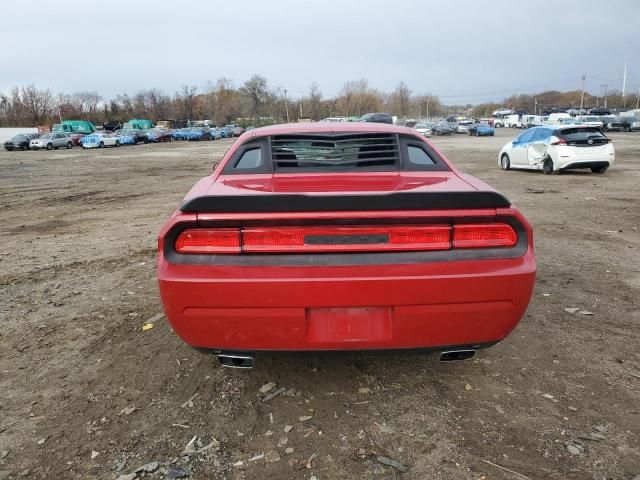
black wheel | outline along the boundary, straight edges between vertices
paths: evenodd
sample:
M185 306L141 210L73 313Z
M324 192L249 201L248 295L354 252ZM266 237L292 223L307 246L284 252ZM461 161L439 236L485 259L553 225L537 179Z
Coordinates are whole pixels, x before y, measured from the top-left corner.
M543 173L549 175L556 174L559 172L555 171L554 172L554 167L553 162L551 158L546 158L543 163Z
M500 165L503 170L509 170L510 168L510 159L508 155L509 154L504 153L501 157Z
M104 143L102 140L99 144L99 148L104 148Z
M73 146L72 142L67 142L67 149L71 149Z
M48 143L46 147L47 150L51 150L53 149L53 145L50 143Z
M607 171L608 167L609 166L604 166L602 167L594 167L590 168L591 172L598 174L603 174Z
M120 142L118 141L116 141L115 145L116 147L120 147Z

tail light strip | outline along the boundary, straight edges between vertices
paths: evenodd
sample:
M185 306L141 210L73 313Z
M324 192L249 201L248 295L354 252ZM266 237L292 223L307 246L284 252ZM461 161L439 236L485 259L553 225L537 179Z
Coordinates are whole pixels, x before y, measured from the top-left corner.
M512 226L502 223L482 224L385 226L321 227L286 227L211 229L188 229L181 232L174 243L177 253L190 254L290 253L303 252L315 253L330 252L422 251L473 248L512 247L517 244L517 235Z

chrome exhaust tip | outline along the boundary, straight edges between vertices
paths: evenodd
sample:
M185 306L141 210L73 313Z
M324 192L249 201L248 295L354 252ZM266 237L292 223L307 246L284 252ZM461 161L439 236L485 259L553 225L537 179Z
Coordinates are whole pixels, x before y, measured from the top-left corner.
M474 349L461 349L457 350L453 350L445 351L440 352L440 361L457 361L470 359L475 356L476 350Z
M246 369L250 369L254 367L255 363L254 356L250 354L230 353L224 353L218 355L218 360L221 366L229 368Z

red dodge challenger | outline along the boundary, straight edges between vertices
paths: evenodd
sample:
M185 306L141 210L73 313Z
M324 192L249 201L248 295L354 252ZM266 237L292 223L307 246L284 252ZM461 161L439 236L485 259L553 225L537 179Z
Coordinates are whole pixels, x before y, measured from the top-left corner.
M427 139L410 128L370 123L315 123L278 125L251 130L237 139L212 174L198 181L159 233L157 275L164 309L175 332L190 346L217 351L224 366L252 368L256 351L296 351L436 349L444 361L470 358L476 350L500 342L514 329L527 308L534 286L536 266L531 225L511 203L487 184L456 169Z

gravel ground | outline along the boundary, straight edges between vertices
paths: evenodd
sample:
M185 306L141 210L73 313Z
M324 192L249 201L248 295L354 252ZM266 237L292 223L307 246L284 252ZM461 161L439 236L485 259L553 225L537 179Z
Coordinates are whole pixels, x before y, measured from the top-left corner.
M533 300L521 324L505 341L467 362L442 364L430 355L285 355L258 357L254 371L220 369L214 357L189 349L171 331L164 319L155 321L154 328L142 330L142 325L161 311L154 271L156 232L192 184L219 160L232 140L114 148L97 151L0 152L0 316L0 478L69 479L162 478L189 474L189 479L335 479L545 479L631 479L640 472L640 344L638 340L640 275L640 134L614 134L618 163L603 176L578 171L549 177L536 172L500 171L495 154L517 132L500 128L495 138L439 137L432 140L459 167L496 187L521 208L535 228L539 274ZM261 398L283 387L285 392L266 402ZM574 307L594 315L567 312Z

